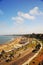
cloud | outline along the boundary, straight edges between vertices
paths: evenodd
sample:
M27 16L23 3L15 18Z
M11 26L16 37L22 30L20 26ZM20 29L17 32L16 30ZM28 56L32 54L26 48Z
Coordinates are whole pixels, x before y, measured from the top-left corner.
M21 11L17 12L17 16L16 17L12 17L12 20L16 21L17 23L21 23L26 20L35 20L36 18L36 14L38 16L43 15L43 11L42 13L39 9L39 7L34 7L33 9L26 13L22 12Z
M36 18L33 16L29 15L29 13L18 12L18 16L20 16L25 19L35 20L34 19Z
M4 14L2 10L0 8L0 15L3 15Z
M42 13L39 9L39 7L35 7L31 10L30 11L29 13L32 15L42 15L43 13L43 11Z
M20 23L24 21L24 19L20 17L12 17L12 20L14 20L18 23Z
M25 19L26 20L34 20L35 18L35 16L32 16L28 14L30 13L25 13L18 11L20 12L18 12L16 17L12 17L12 20L17 22L18 23L23 23Z

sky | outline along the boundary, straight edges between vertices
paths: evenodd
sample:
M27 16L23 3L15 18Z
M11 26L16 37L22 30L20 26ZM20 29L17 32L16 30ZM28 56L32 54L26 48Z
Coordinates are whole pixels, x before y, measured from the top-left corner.
M13 34L24 34L37 33L43 33L43 0L0 0L0 35Z

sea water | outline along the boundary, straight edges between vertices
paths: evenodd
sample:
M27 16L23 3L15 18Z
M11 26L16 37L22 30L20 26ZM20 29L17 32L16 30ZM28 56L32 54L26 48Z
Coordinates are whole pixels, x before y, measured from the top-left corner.
M11 40L16 38L18 36L14 36L12 35L13 36L7 35L9 36L5 35L7 36L2 35L1 37L0 35L0 44L3 44Z

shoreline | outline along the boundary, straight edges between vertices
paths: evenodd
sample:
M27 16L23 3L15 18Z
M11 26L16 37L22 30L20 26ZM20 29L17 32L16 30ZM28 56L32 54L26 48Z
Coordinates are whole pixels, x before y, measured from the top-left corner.
M14 37L16 38L13 38L5 42L1 43L0 42L0 46L8 44L12 42L17 38L19 37ZM20 35L20 37L21 37L21 36Z
M13 47L15 43L17 44L21 38L21 36L19 37L14 38L7 42L3 44L0 44L0 52L3 50L8 51L12 49L12 45Z
M14 38L10 40L3 43L0 43L1 46L4 45L8 44L14 40Z

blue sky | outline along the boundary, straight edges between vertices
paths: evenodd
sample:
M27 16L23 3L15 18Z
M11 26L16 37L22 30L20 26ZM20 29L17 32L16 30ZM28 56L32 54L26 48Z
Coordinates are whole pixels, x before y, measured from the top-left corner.
M0 35L11 34L20 34L33 33L43 33L43 0L0 0Z

